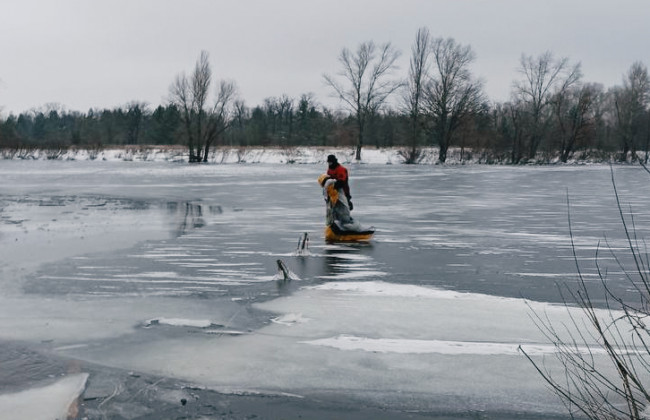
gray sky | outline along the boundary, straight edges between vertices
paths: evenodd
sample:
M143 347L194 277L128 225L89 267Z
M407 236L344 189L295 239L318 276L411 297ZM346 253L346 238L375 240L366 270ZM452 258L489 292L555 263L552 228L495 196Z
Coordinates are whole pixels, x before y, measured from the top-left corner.
M236 80L241 95L249 106L261 104L264 98L285 94L297 98L304 93L313 93L319 102L333 107L336 103L323 83L323 73L335 74L339 69L337 58L343 46L354 50L363 41L390 42L402 52L398 74L406 77L411 47L418 27L427 27L434 37L452 37L459 43L471 46L477 56L473 69L474 75L484 79L487 96L496 102L508 99L521 54L536 56L546 51L582 64L585 81L602 83L606 87L618 85L634 60L650 65L650 2L645 0L103 0L0 0L0 107L4 116L53 103L61 104L67 109L85 112L90 108L113 108L135 100L147 102L153 107L165 102L169 86L177 74L183 71L190 72L201 50L209 51L215 79Z

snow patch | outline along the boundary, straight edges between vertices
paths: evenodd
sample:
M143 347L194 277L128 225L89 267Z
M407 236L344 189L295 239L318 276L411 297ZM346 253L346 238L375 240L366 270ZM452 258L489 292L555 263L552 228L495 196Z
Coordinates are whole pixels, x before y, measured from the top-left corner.
M48 420L76 418L77 410L75 402L84 389L89 375L86 372L67 376L50 385L9 394L0 395L0 419L13 420L17 419Z
M534 356L552 354L557 350L553 344L529 344L486 342L453 341L441 340L391 339L384 338L378 339L346 335L340 335L335 337L300 342L306 344L330 347L342 350L360 350L368 352L412 354L421 354L432 353L450 355L507 355L512 356L520 354L519 346L529 355ZM583 352L606 354L603 349L591 349L583 348Z
M414 285L402 284L397 284L380 281L367 281L365 282L336 282L326 283L321 285L308 287L305 289L311 289L325 291L350 292L370 296L405 297L421 297L441 299L460 299L475 298L486 299L490 296L472 294L432 288ZM505 298L496 298L499 299L507 299Z
M327 154L336 154L342 163L349 164L355 160L354 148L338 148L300 147L284 148L225 147L214 150L208 157L208 161L212 163L228 164L247 163L270 163L293 164L325 163ZM67 160L88 161L92 160L107 161L176 162L188 162L187 147L168 147L144 146L92 151L80 149L70 149L57 155L57 160ZM397 147L387 148L376 148L367 146L362 150L362 163L389 164L402 163L404 159L398 154L402 148ZM35 160L51 160L52 156L45 150L36 149L26 153L10 155L6 152L4 158ZM424 158L421 163L435 164L438 159L438 152L436 147L422 148ZM454 161L455 153L450 153L448 161Z

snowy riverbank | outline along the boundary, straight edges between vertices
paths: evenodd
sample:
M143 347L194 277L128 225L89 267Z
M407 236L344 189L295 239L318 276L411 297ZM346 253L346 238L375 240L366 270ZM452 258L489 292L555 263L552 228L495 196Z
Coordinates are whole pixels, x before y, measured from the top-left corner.
M90 150L73 148L67 149L7 149L0 151L0 156L6 159L49 160L83 160L120 161L155 161L188 162L187 148L176 146L124 146L120 147ZM354 160L354 147L297 147L289 148L267 147L220 147L210 153L208 161L212 163L295 163L299 164L316 163L324 163L328 154L334 154L338 156L340 161L349 163ZM399 154L403 148L369 148L362 149L362 163L385 164L395 164L404 163L404 158ZM420 163L435 163L438 158L437 148L425 148L422 153L423 158Z
M46 160L119 161L188 162L187 148L183 146L123 146L98 149L48 149L22 148L0 149L0 159ZM312 164L325 163L327 155L335 154L342 163L350 163L355 161L355 147L303 147L219 147L209 154L208 163L224 163L228 164L243 163ZM404 147L390 147L386 148L366 147L362 149L362 164L405 164L409 149ZM498 159L488 158L478 153L473 153L471 149L451 148L448 152L446 163L452 165L458 164L507 163ZM439 151L437 147L426 147L419 150L417 164L438 164ZM574 159L569 164L595 163L609 160L605 157ZM559 163L559 158L541 158L531 163Z

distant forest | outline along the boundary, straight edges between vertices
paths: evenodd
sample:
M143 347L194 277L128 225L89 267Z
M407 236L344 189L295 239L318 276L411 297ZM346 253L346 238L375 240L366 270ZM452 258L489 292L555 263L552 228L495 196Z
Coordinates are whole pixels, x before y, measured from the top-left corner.
M170 84L167 103L153 108L142 102L135 101L114 109L92 109L85 112L69 111L59 105L50 105L0 119L0 148L11 149L43 148L48 149L87 148L96 149L124 145L185 145L190 162L207 161L210 153L222 146L247 147L348 146L355 149L359 160L364 146L399 147L405 163L419 163L423 147L438 147L440 161L444 162L450 147L466 150L465 156L488 163L538 163L586 159L648 160L650 148L650 79L646 65L640 62L633 63L619 85L607 88L600 84L583 82L580 64L547 52L538 56L520 56L519 79L513 81L511 99L505 102L493 102L483 93L483 82L471 75L470 66L476 56L470 46L462 45L451 38L433 38L425 27L417 31L410 53L409 66L405 74L398 74L395 63L400 54L390 43L379 45L371 41L362 43L354 50L343 48L338 58L340 70L336 75L323 75L324 81L343 105L336 110L321 105L313 94L306 93L297 98L284 95L265 99L262 104L249 106L239 97L236 81L220 80L214 83L208 53L202 52L190 74L180 73Z

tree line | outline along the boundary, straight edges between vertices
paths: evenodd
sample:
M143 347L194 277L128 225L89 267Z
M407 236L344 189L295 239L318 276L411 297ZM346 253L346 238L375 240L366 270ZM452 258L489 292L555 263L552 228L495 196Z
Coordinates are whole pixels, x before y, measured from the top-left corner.
M535 56L521 55L518 71L519 75L513 82L510 101L491 102L484 92L483 81L473 75L470 68L476 56L470 45L461 45L452 38L434 38L426 28L419 28L412 46L407 75L398 75L396 63L401 53L390 43L378 45L371 41L362 43L355 49L343 48L338 58L340 71L335 75L323 74L323 80L343 106L337 109L321 105L313 94L306 93L297 98L282 95L265 99L261 105L249 106L240 98L235 81L222 79L214 82L208 54L202 51L191 73L179 73L169 86L168 102L152 109L145 103L135 101L113 109L92 109L85 113L69 111L58 105L47 105L41 109L9 116L0 122L0 148L34 147L49 148L88 147L94 148L124 145L185 145L190 162L205 162L216 147L225 146L274 146L287 148L301 146L348 146L356 149L356 159L361 159L363 146L398 147L405 163L419 163L426 147L437 147L439 162L445 162L450 147L461 148L461 157L489 163L567 162L571 159L608 159L648 161L650 150L650 78L643 62L635 62L623 76L621 85L610 87L584 81L580 64L548 52Z

